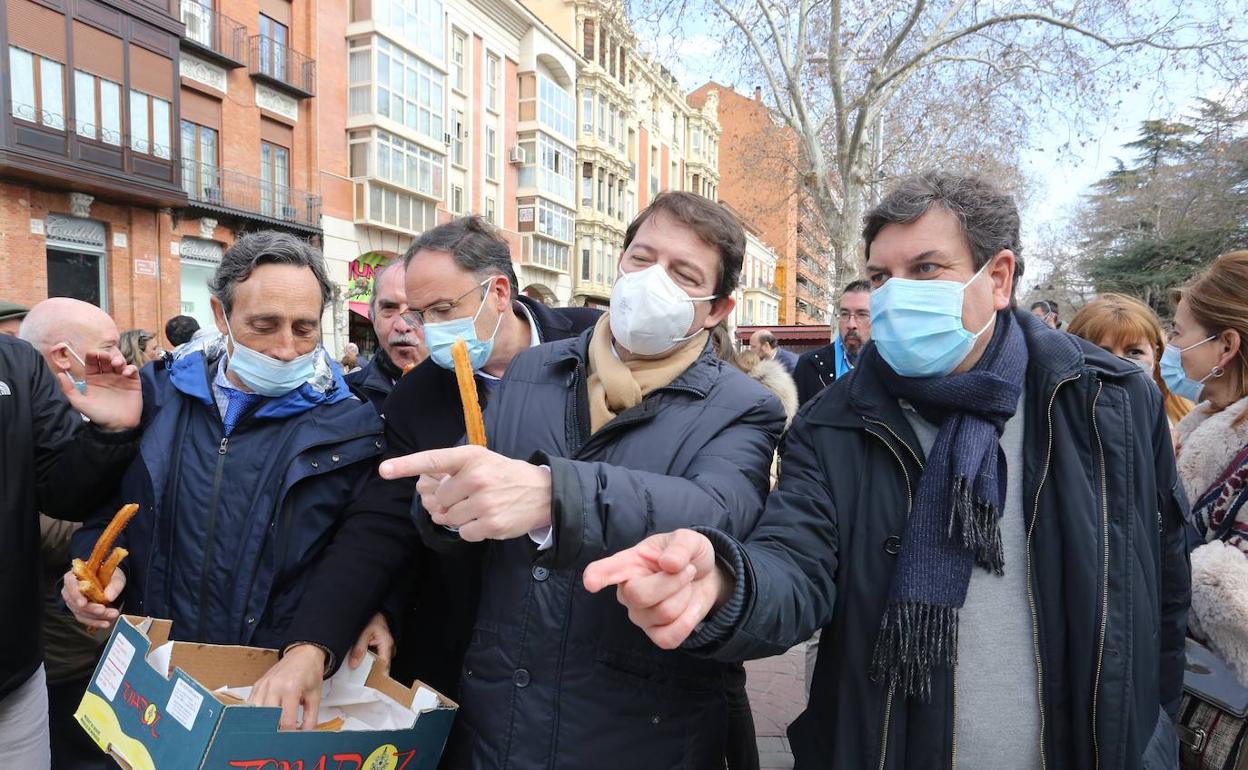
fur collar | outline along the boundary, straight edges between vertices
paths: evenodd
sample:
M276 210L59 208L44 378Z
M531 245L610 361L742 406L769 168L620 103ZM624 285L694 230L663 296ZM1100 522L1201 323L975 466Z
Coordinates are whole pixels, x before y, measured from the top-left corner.
M760 361L748 374L774 394L780 401L786 416L786 427L798 409L798 395L794 380L782 363L775 359L769 359Z
M1180 444L1177 467L1189 499L1194 504L1214 483L1225 470L1236 454L1248 444L1248 419L1236 427L1232 424L1248 410L1248 396L1218 412L1211 412L1208 401L1200 404L1180 422L1176 428Z

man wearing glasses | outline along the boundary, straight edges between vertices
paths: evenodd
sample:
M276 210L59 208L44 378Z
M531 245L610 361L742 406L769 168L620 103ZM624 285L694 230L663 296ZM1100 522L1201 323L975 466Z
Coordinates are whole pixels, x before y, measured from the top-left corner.
M838 332L829 345L806 353L799 358L793 377L798 387L799 401L803 405L835 380L845 375L856 366L860 353L870 339L871 321L869 307L870 285L866 280L856 280L846 286L839 301Z
M480 584L480 564L467 557L450 558L423 548L410 522L413 482L375 479L353 505L313 578L288 639L311 644L288 645L292 657L323 656L326 671L338 667L331 651L351 648L359 628L368 625L348 660L357 665L370 639L379 656L387 660L393 647L392 625L406 626L411 632L394 634L403 640L391 672L400 682L418 679L455 698L462 659L470 638ZM386 458L458 445L466 431L450 347L457 337L465 338L475 372L478 396L483 409L515 355L528 347L576 336L594 324L601 311L585 308L551 308L519 293L509 246L480 217L464 217L434 228L416 239L403 258L407 309L401 314L405 325L423 337L429 358L399 380L382 408L386 419ZM397 577L385 615L371 615L371 602L353 599L385 592L375 582L393 577L369 568L373 542L395 532L395 516L402 522L398 530L411 536L414 570ZM288 696L297 673L308 669L293 665L276 667L257 688L255 699L267 705L283 705L282 727L294 727L295 709Z

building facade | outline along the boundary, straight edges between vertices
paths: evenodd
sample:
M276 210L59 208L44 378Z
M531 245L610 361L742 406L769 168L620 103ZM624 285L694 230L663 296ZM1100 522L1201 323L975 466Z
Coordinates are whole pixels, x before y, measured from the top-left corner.
M720 187L718 196L737 211L745 222L751 223L760 239L774 248L778 261L774 280L780 294L779 324L829 324L833 299L828 284L828 262L831 252L827 231L809 194L804 191L800 149L793 132L782 124L762 102L759 89L752 99L711 81L691 94L690 102L699 105L715 101L722 132L719 156Z
M733 317L735 327L779 325L781 294L774 280L778 259L776 253L760 239L752 227L746 226L746 248L740 282L734 296L736 301Z

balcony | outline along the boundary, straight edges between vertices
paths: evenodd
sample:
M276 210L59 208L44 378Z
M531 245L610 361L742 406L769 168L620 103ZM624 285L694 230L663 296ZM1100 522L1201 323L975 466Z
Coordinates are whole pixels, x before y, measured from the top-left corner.
M244 61L246 36L244 26L230 17L225 16L194 0L180 0L181 19L186 28L183 43L186 47L228 68L237 68L245 66Z
M189 199L191 208L236 215L302 231L320 231L321 200L319 196L281 184L267 181L235 171L189 160L182 160L182 183Z
M250 38L250 57L249 70L252 77L272 84L302 98L309 98L315 96L316 61L267 36L257 35Z

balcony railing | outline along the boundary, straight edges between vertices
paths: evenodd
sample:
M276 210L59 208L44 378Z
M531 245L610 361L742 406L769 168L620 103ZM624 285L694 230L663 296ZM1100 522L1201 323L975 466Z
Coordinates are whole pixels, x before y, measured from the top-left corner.
M192 204L284 222L319 230L321 201L319 196L281 184L260 179L232 170L184 159L182 163L182 184Z
M316 61L267 36L257 35L250 38L250 74L255 77L267 80L301 97L311 97L315 95Z
M194 0L181 0L181 19L186 27L185 42L211 57L232 67L243 67L246 35L242 24Z

